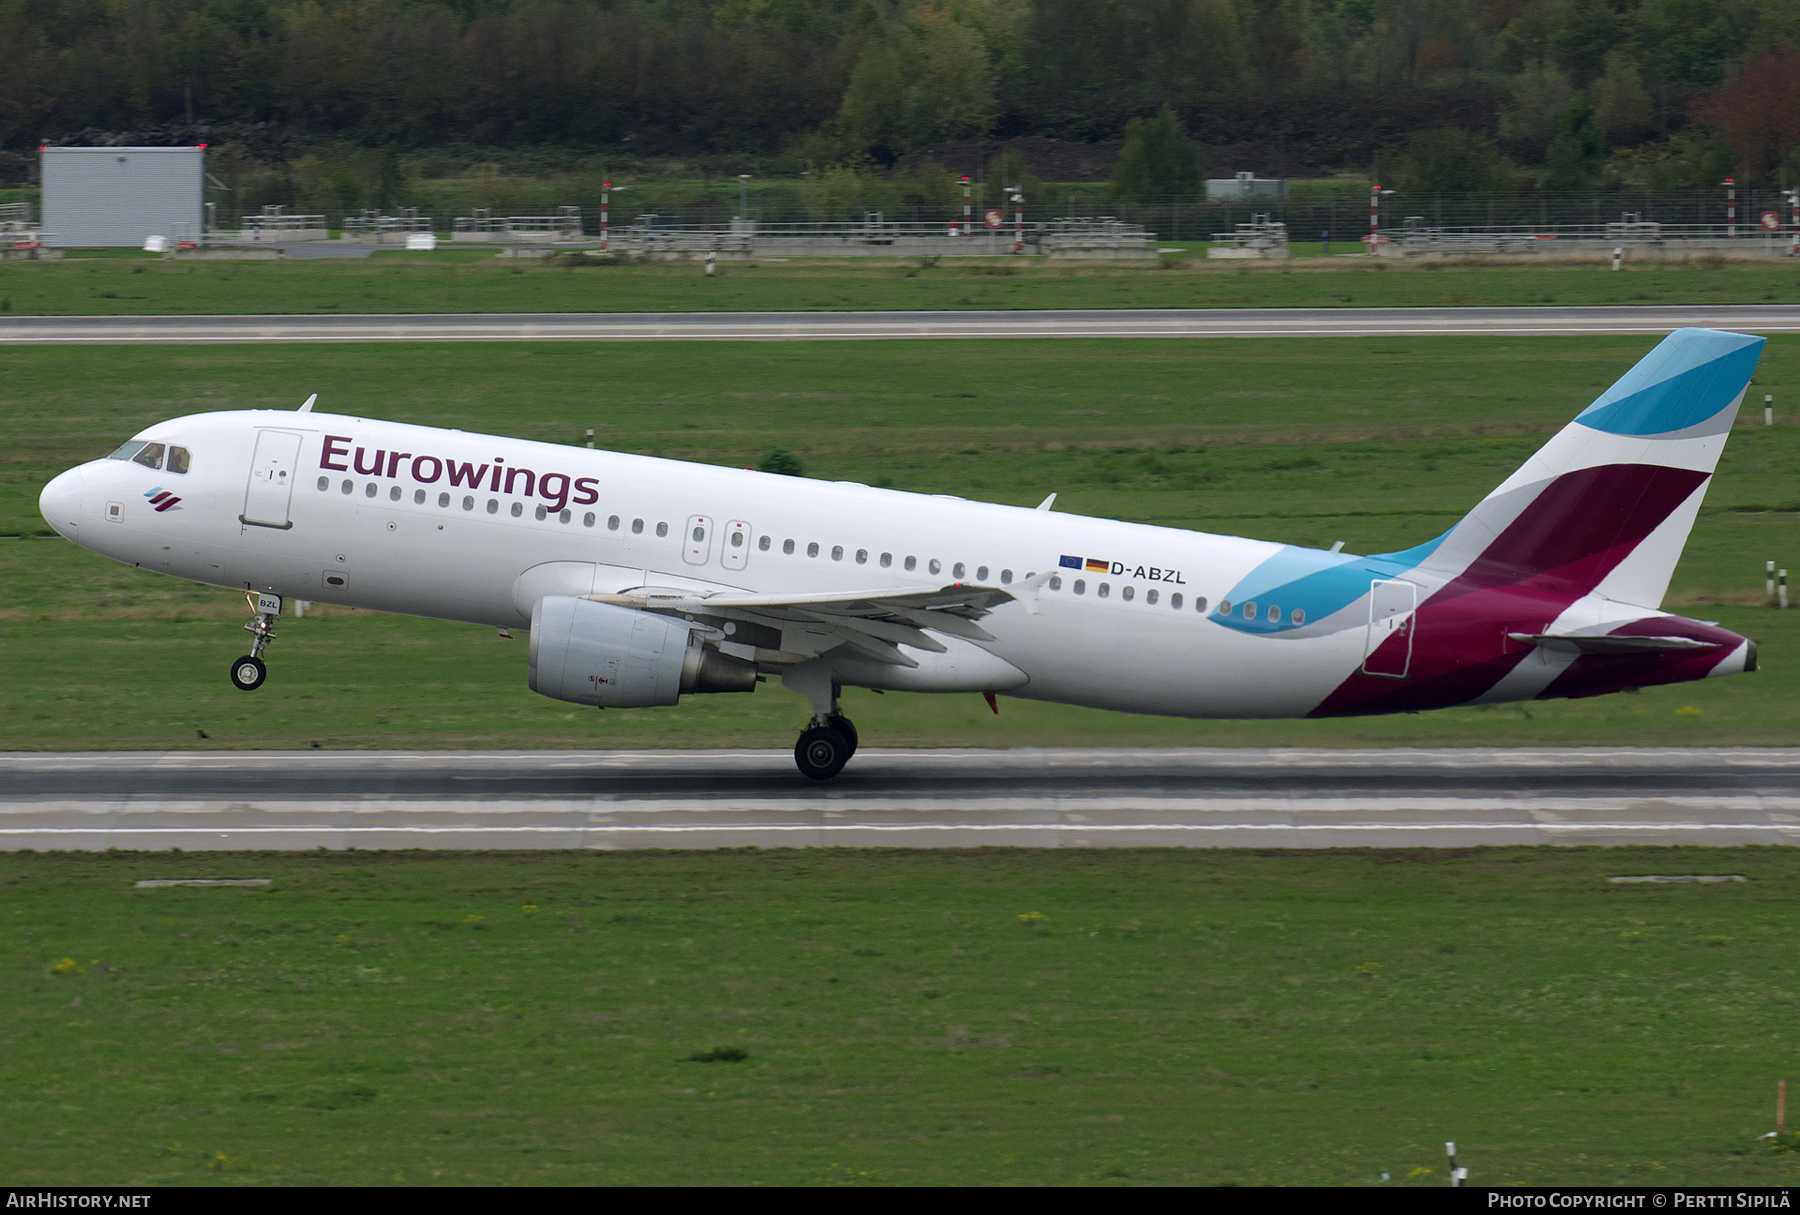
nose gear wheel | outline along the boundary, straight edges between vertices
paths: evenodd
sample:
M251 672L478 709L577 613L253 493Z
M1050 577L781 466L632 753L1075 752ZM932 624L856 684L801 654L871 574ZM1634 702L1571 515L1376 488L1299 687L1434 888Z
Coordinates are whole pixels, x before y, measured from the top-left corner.
M246 655L237 659L231 664L230 677L232 684L241 690L252 691L260 687L266 678L266 665L261 659L253 655Z

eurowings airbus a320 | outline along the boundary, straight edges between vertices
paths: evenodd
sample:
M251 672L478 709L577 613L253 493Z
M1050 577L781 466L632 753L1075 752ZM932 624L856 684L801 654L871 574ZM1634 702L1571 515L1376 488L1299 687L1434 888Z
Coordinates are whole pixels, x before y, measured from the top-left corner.
M1407 551L1359 555L1037 510L320 413L233 410L188 416L151 426L109 456L61 473L41 492L41 513L62 536L106 557L192 581L244 590L253 607L251 652L230 664L232 682L256 690L284 598L512 628L529 626L528 686L547 697L604 708L674 705L684 693L747 693L769 675L808 698L812 715L794 750L801 773L821 781L837 774L857 748L857 729L838 710L841 687L1015 696L1100 708L1198 718L1334 717L1600 694L1755 670L1756 646L1732 631L1658 610L1763 346L1759 337L1693 328L1669 336L1444 535Z

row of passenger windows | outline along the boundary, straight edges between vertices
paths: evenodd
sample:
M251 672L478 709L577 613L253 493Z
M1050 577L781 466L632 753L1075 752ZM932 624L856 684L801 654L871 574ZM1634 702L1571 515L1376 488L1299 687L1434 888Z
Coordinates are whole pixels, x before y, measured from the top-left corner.
M1255 620L1259 613L1259 605L1253 601L1247 601L1240 605L1241 616L1246 620ZM1279 606L1269 605L1266 609L1266 619L1272 623L1279 623L1283 617L1283 611ZM1295 626L1304 624L1306 617L1305 610L1296 608L1289 615L1290 622ZM1234 610L1230 600L1222 600L1219 605L1220 615L1230 616Z
M955 562L950 568L950 576L960 582L968 576L968 566L962 562ZM940 560L933 558L925 562L927 573L936 577L943 572L944 566ZM902 568L908 572L917 571L920 559L910 554L901 558ZM895 560L893 553L883 552L874 558L881 568L891 568ZM856 564L868 564L872 555L868 549L856 549L853 558ZM808 558L818 558L823 548L818 542L808 542L805 552ZM835 544L830 550L830 560L841 561L846 558L846 548ZM975 581L982 582L989 580L990 568L984 564L975 568ZM772 536L764 535L758 539L757 546L760 551L769 552L774 542ZM792 539L782 540L781 551L786 555L796 554L797 542ZM1009 569L1001 569L1000 577L1001 584L1010 584L1015 574Z
M951 565L951 577L959 582L968 576L968 566L961 561ZM1257 619L1258 604L1245 601L1240 608L1245 620ZM759 551L770 552L775 540L765 533L756 541ZM976 566L973 576L977 582L987 582L991 571L987 565ZM884 551L875 558L880 568L892 568L894 555ZM934 557L926 562L927 573L940 576L944 565ZM1160 602L1160 589L1152 588L1145 591L1144 601L1152 606ZM919 563L915 555L902 557L902 569L914 573ZM1272 605L1267 608L1267 620L1276 623L1282 621L1282 608ZM1168 597L1171 609L1182 610L1185 597L1177 591ZM477 499L473 495L463 495L460 505L464 511L475 511ZM1110 598L1111 584L1102 581L1094 587L1098 598ZM1087 594L1086 580L1076 578L1069 589L1076 595ZM808 558L818 558L822 550L819 542L808 542L805 552ZM857 549L854 554L856 564L867 564L872 557L868 549ZM454 498L449 492L439 492L436 505L449 509ZM786 538L780 546L784 555L796 554L797 541ZM1137 594L1134 585L1121 587L1120 598L1132 602ZM847 553L843 546L833 546L829 552L832 561L842 561ZM622 518L614 514L606 519L607 530L620 531ZM595 527L599 519L595 512L585 512L582 521L584 527ZM647 524L640 518L630 521L631 534L642 534ZM1203 596L1194 599L1193 610L1204 615L1209 601ZM344 496L354 494L355 482L344 478L339 489ZM1051 591L1063 590L1063 578L1056 574L1046 584ZM380 487L371 481L365 485L364 497L377 498ZM499 514L500 500L489 498L486 503L486 514ZM998 580L1005 586L1014 580L1013 570L1001 569ZM654 526L654 535L666 538L670 525L660 521ZM1304 610L1294 609L1290 618L1294 626L1305 623ZM1231 615L1234 607L1228 599L1218 603L1220 615ZM510 506L511 517L522 517L524 504L515 500ZM403 489L396 484L389 489L389 500L401 501ZM412 498L415 504L424 505L428 491L416 489ZM320 493L330 490L330 478L321 476L316 484ZM556 517L564 524L572 522L573 512L564 508ZM549 518L548 508L538 504L534 517L541 521ZM743 533L732 533L730 542L734 547L743 545ZM696 527L694 541L704 541L703 529Z
M1162 592L1157 588L1151 588L1145 591L1144 602L1153 606L1159 602ZM1172 609L1181 610L1185 601L1183 593L1176 592L1169 595L1169 604ZM1098 598L1109 598L1112 592L1111 583L1101 582L1094 587ZM1070 587L1073 594L1086 595L1088 587L1084 579L1075 579ZM1047 585L1051 591L1063 590L1064 583L1060 574L1050 577ZM1121 588L1120 597L1127 602L1136 598L1136 587L1128 585ZM1202 614L1207 611L1208 599L1203 596L1195 599L1193 606L1195 611Z
M441 508L451 508L455 497L448 492L438 492L435 503ZM462 495L460 505L462 510L472 512L477 508L477 498L473 495ZM500 514L500 500L491 498L486 501L485 510L490 516ZM364 497L373 499L379 495L379 485L373 481L364 486ZM347 496L355 493L355 482L347 478L340 483L340 493ZM551 515L549 509L544 505L536 505L533 517L543 522ZM514 500L510 505L510 516L516 518L523 517L524 503ZM424 506L429 496L425 489L415 489L412 502ZM389 487L388 499L398 503L404 494L399 485ZM645 529L645 521L640 518L631 520L630 529L633 534L641 534ZM583 526L595 527L599 516L590 511L583 514ZM653 529L657 537L667 537L670 526L665 522L658 522ZM555 517L565 525L573 520L573 511L564 508ZM322 475L317 482L319 492L328 492L331 486L331 478ZM614 515L607 519L607 529L617 531L622 525L621 517Z
M1244 619L1253 620L1258 617L1259 605L1252 601L1240 604L1240 610ZM1266 619L1272 623L1279 623L1284 616L1280 606L1269 605L1266 610ZM1111 583L1101 582L1095 585L1095 594L1100 598L1109 598L1112 591ZM1161 593L1157 587L1145 590L1144 598L1145 604L1158 604ZM1169 607L1180 611L1184 605L1183 593L1176 592L1169 595ZM1303 609L1294 609L1288 617L1293 625L1303 625L1307 617ZM1088 589L1085 579L1075 579L1070 587L1073 594L1084 595ZM1207 612L1208 600L1204 595L1193 600L1193 611L1203 614ZM1120 594L1121 600L1132 601L1136 596L1136 588L1130 584L1121 588ZM1219 615L1230 616L1234 612L1231 600L1221 600L1218 605ZM1050 577L1047 585L1051 591L1063 590L1063 579L1059 575Z

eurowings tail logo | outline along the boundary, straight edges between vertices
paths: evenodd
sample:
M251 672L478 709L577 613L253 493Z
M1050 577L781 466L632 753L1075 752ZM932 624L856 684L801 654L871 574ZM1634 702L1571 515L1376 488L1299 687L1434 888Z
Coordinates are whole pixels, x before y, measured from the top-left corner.
M176 508L181 499L159 486L147 491L144 495L157 512L165 512Z

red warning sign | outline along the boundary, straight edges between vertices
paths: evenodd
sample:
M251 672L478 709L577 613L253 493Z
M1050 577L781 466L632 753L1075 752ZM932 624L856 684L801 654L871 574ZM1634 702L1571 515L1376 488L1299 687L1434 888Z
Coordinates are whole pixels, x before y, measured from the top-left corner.
M1771 232L1779 231L1781 226L1779 213L1775 211L1765 211L1761 213L1760 220L1761 227L1764 231Z
M989 229L998 229L1002 227L1004 222L1003 211L997 208L990 208L985 210L983 214L984 226Z

